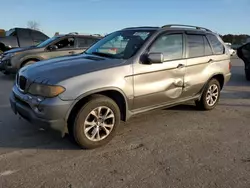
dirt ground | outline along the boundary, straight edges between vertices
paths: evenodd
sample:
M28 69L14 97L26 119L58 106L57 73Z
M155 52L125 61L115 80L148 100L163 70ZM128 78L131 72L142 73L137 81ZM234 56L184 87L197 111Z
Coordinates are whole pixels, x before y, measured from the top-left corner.
M212 111L206 112L197 111L192 103L168 109L152 111L134 117L125 124L121 125L118 135L106 146L93 150L81 150L75 145L70 142L68 138L61 139L49 131L45 131L20 119L14 115L9 106L8 98L14 78L0 74L0 188L77 188L131 188L159 188L164 187L178 188L182 187L189 188L250 188L250 182L250 86L250 82L245 81L243 63L238 59L233 59L232 79L224 89L218 107Z

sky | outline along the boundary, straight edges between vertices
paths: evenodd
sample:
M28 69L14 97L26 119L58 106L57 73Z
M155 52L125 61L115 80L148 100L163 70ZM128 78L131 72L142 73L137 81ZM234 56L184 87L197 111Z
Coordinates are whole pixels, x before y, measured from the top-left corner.
M173 23L195 25L206 27L221 34L250 34L250 0L0 0L0 28L7 30L14 27L27 27L27 21L37 21L41 30L49 36L53 36L55 32L64 33L75 32L91 34L97 34L95 33L106 34L126 27L141 26L160 26Z

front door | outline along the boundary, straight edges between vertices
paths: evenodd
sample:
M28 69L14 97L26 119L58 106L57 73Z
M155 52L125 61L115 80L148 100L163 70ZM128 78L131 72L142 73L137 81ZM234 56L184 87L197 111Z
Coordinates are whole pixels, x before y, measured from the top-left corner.
M182 94L183 90L183 84L185 72L186 59L184 59L184 38L182 33L174 33L170 34L166 33L159 36L150 46L147 53L160 52L164 55L164 62L159 64L144 64L138 63L134 64L134 109L141 109L158 105L170 103L174 101L179 99Z
M67 37L62 39L61 39L55 43L47 47L47 50L43 57L45 58L43 59L48 59L58 57L71 55L79 53L77 49L76 50L76 45L75 38L73 37Z

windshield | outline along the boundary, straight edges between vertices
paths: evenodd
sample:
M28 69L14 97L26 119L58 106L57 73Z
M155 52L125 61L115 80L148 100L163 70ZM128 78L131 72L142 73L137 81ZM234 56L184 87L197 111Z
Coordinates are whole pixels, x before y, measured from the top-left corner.
M85 54L90 54L113 58L122 59L127 59L133 56L141 47L153 32L156 32L153 30L126 30L122 31L118 31L110 34L89 48L89 49L85 51Z
M42 48L45 47L53 41L57 39L58 37L59 36L55 36L53 37L48 39L42 42L37 45L38 48Z

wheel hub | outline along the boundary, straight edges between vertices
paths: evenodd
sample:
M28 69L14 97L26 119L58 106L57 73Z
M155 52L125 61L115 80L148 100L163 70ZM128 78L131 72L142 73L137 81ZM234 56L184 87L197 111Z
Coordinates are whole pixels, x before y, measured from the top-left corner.
M90 112L87 117L84 124L84 132L87 138L92 141L100 141L107 137L111 132L115 123L115 118L114 113L110 108L103 106L95 109Z

